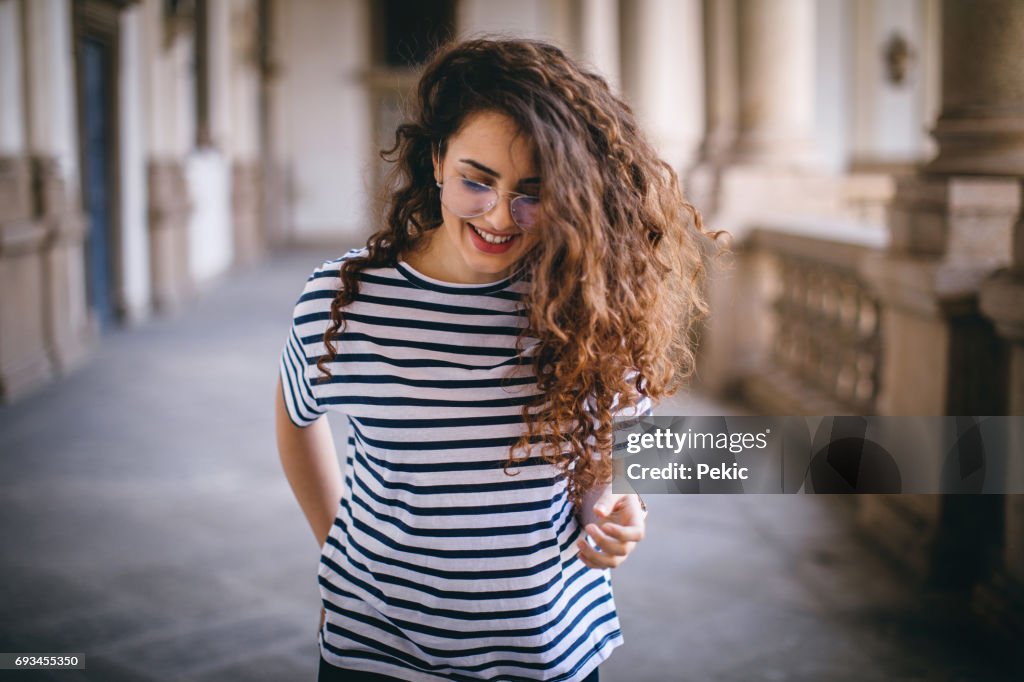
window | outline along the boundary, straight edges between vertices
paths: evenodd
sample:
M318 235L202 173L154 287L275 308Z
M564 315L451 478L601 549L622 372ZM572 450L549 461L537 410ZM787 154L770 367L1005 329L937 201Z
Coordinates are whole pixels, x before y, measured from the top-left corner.
M373 4L378 14L376 18L378 45L375 51L378 65L394 68L414 67L425 62L436 47L451 39L454 33L454 2L450 0L386 0Z

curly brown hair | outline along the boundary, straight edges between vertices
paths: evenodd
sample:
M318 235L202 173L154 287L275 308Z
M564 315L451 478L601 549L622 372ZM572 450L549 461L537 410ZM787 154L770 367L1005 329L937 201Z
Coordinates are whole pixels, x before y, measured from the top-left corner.
M416 249L425 234L442 224L440 194L433 175L432 150L444 154L445 144L472 114L491 110L510 117L529 141L542 179L541 198L544 213L542 237L523 263L529 285L524 301L529 323L519 338L519 349L527 336L537 340L533 360L539 395L522 409L526 430L510 451L506 472L536 444L542 456L566 475L569 497L578 512L584 493L612 476L613 412L636 405L645 394L655 401L675 392L694 367L694 322L708 312L701 291L704 269L701 239L705 235L699 212L685 200L675 171L659 157L639 129L630 107L614 94L601 76L580 67L559 48L538 40L478 39L443 46L426 66L419 83L412 118L398 127L394 146L380 155L394 164L385 226L369 238L365 255L344 260L340 274L342 285L331 304L330 323L323 339L327 352L317 364L323 374L336 351L333 341L344 323L343 309L356 298L362 270L395 265L401 255Z

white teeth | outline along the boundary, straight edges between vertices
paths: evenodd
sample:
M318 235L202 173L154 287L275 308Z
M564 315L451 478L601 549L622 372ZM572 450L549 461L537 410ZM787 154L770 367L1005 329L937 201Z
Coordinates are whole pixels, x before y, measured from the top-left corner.
M498 237L486 232L481 231L474 226L470 225L473 231L490 244L502 244L507 242L512 239L515 235L509 235L502 237Z

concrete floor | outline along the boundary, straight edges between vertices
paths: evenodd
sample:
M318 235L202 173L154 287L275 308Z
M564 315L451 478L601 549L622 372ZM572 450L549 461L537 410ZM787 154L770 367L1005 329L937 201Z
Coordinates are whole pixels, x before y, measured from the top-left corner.
M224 281L177 317L155 319L137 329L110 333L87 366L0 413L0 652L83 653L87 670L48 673L0 672L0 680L118 681L313 680L317 657L317 547L281 472L274 445L272 411L277 357L289 325L290 309L309 271L330 254L291 252ZM819 496L650 496L649 538L613 577L626 642L601 669L604 682L700 681L938 680L947 681L1024 679L1006 656L968 628L966 614L942 611L902 585L899 575L854 539L849 501ZM662 413L726 413L729 407L689 398L663 408Z

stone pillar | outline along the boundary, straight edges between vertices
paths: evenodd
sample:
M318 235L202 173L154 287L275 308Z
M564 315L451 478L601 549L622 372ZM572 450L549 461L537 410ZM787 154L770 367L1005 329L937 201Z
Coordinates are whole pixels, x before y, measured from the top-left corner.
M642 125L664 159L679 173L694 165L704 128L703 79L703 49L701 8L699 0L634 0L623 4L623 90L636 111Z
M31 212L30 165L24 157L0 155L0 403L9 402L52 379L53 369L47 351L47 329L43 251L46 232L44 226L33 218Z
M994 322L998 333L1009 345L1006 411L1007 415L1024 416L1024 207L1014 227L1012 248L1013 260L1009 268L994 275L981 285L980 306L983 313ZM975 596L975 609L988 621L999 626L1004 633L1019 638L1024 636L1024 495L1006 495L1005 502L1003 566L994 571L989 583L979 586ZM1024 458L1018 456L1010 459L1007 480L1019 483L1024 480ZM1020 453L1024 450L1024 442L1011 446L1011 452ZM1020 180L1021 202L1024 206L1024 180Z
M189 72L193 56L191 33L181 28L168 34L161 2L149 0L142 5L142 29L146 38L146 77L149 82L145 124L146 170L146 211L148 231L150 285L153 307L161 313L180 308L194 291L189 265L189 219L193 204L186 181L184 159L195 143L194 86Z
M150 314L152 301L149 232L147 210L148 202L146 180L146 100L145 95L147 83L147 39L155 39L145 34L144 8L137 4L121 9L119 19L120 54L119 65L118 141L119 161L120 235L119 242L121 255L120 274L121 285L118 289L118 311L122 322L129 324L140 322Z
M704 0L703 28L705 37L705 101L706 134L701 147L701 158L711 162L724 162L729 160L737 136L739 101L736 7L736 0Z
M843 183L833 175L821 172L822 158L815 141L816 3L812 0L735 0L735 13L728 2L714 9L716 73L724 74L711 86L715 103L715 116L711 119L713 137L705 139L703 164L716 167L713 198L705 204L714 208L713 226L731 231L740 241L751 224L799 214L835 218L843 213ZM729 93L733 58L735 62L736 96ZM696 180L698 197L706 194L697 172L690 180ZM730 51L730 44L735 43L735 55Z
M261 232L262 225L260 212L262 204L261 192L263 185L261 168L258 161L250 160L235 160L231 167L231 209L233 228L234 246L233 250L235 263L242 265L251 264L261 259L265 251L265 241Z
M43 249L45 230L33 217L33 206L31 165L28 156L23 104L24 98L22 72L21 9L17 0L0 0L0 403L9 402L49 380L52 374L47 348L44 290Z
M159 161L151 160L148 165L147 182L148 211L153 301L155 309L159 312L172 312L180 308L194 292L189 266L188 221L192 208L183 164L176 160Z
M1019 175L1024 173L1024 17L1024 4L1016 0L979 0L971 2L944 0L942 8L942 106L940 116L932 133L939 145L939 154L927 167L931 171L955 174Z
M258 57L259 71L258 94L259 119L258 144L261 173L260 197L261 235L268 245L284 243L293 231L290 219L291 214L287 208L287 173L284 165L280 160L285 157L278 142L284 129L277 123L280 117L274 105L280 72L278 64L277 28L281 23L278 3L267 0L257 0L258 14Z
M86 222L81 209L77 160L78 149L71 21L71 8L66 0L43 0L22 3L22 39L25 52L26 117L35 199L35 218L46 229L45 288L46 333L51 361L58 371L65 371L82 362L98 333L96 323L88 311L86 297L86 269L84 249Z
M192 279L198 284L206 283L224 272L233 261L234 231L232 210L231 163L229 151L232 124L230 106L231 43L233 36L230 26L230 2L206 2L197 4L197 20L205 19L205 31L198 20L195 33L196 56L205 55L206 77L196 80L197 96L206 100L206 120L200 115L196 147L189 152L185 160L185 175L192 206L188 229L189 266Z
M738 127L738 110L736 0L704 0L703 6L705 110L706 132L698 153L700 161L685 175L684 185L688 199L708 217L718 211L719 186L722 168L730 162Z
M249 264L261 258L265 250L265 238L262 232L262 189L264 185L260 154L259 35L258 7L253 0L233 0L231 5L230 24L230 126L227 137L227 152L231 160L231 207L235 264Z
M1015 181L1007 178L941 177L920 176L900 182L888 216L892 240L889 254L864 263L862 268L882 301L886 343L879 409L882 414L957 414L992 415L1003 411L1001 351L989 323L977 314L977 289L987 274L996 268L1009 250L1009 223L1020 206Z
M579 10L580 37L579 42L581 57L598 71L609 83L612 88L617 90L621 87L620 60L619 19L619 0L581 0Z
M211 140L214 146L223 151L229 147L228 138L233 134L232 127L234 123L232 113L233 86L231 79L233 68L233 50L245 25L234 23L235 2L208 2L208 31L209 87Z
M1024 20L1024 4L1010 0L963 3L952 0L942 4L942 112L933 132L940 151L917 175L899 182L889 215L892 244L886 256L864 263L864 273L883 303L884 373L880 410L883 414L992 415L1006 412L1006 347L979 308L979 291L987 277L1010 259L1012 226L1022 206L1018 180L1024 172L1024 82L1020 65L1024 47L1018 44ZM964 590L983 578L1009 508L993 496L948 496L929 500L899 499L900 504L916 503L927 512L912 521L924 541L910 548L893 529L909 524L906 514L886 497L862 498L862 518L879 538L934 585Z
M0 153L6 157L24 155L26 143L26 134L21 103L24 101L22 47L20 32L21 16L20 6L17 0L0 0Z
M733 153L738 160L751 163L790 166L804 166L814 161L814 32L815 8L813 0L737 0L739 90L738 139Z

